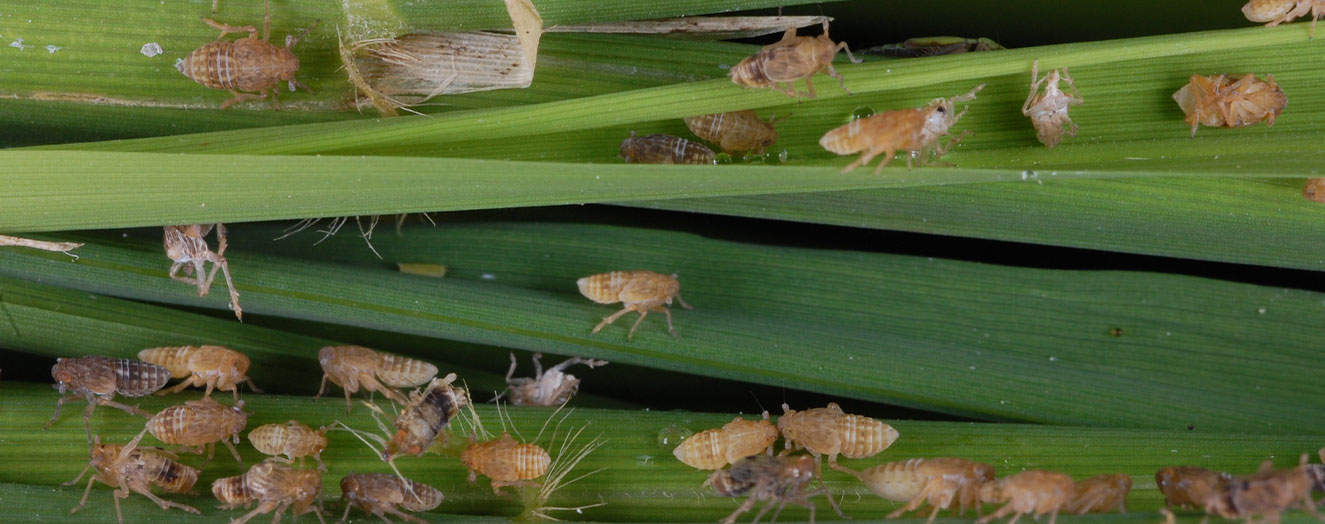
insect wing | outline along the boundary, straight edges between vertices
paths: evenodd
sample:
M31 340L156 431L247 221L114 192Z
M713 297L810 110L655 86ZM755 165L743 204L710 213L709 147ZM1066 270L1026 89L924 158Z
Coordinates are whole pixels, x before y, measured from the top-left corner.
M808 77L823 66L817 62L814 52L813 45L805 45L809 42L813 42L813 39L798 37L798 39L786 42L780 42L764 49L761 53L764 55L763 70L766 77L775 82L786 82Z

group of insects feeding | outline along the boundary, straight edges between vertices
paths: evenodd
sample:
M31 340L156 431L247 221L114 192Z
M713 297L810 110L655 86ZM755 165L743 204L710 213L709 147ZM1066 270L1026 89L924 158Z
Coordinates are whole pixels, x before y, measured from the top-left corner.
M114 499L118 521L125 522L119 500L132 493L142 494L162 508L199 513L198 508L160 498L152 489L171 494L192 492L218 441L227 447L237 462L244 462L236 446L251 417L238 397L238 385L253 381L246 375L251 361L241 353L218 345L147 348L138 353L139 360L94 356L58 359L51 372L61 395L48 428L57 421L62 404L79 399L89 402L83 418L88 436L89 462L69 486L93 471L75 512L85 505L96 481L115 488ZM360 390L382 394L399 406L389 429L379 420L385 435L355 430L338 421L315 430L296 420L258 426L247 433L249 443L267 457L239 475L214 479L210 488L223 509L257 506L231 522L243 523L261 514L274 513L274 521L287 511L296 516L312 512L323 523L322 473L328 470L321 456L328 446L327 431L336 424L368 443L376 440L375 454L395 473L346 473L340 481L345 520L353 506L384 519L389 515L420 523L427 521L403 512L431 511L441 504L444 494L431 486L405 478L396 470L395 461L401 455L420 457L436 443L445 443L447 429L469 403L468 390L454 387L455 374L437 378L438 369L432 364L359 346L327 346L317 352L325 379L345 389L346 399ZM471 484L479 474L490 478L494 493L508 486L535 489L538 506L525 508L531 516L547 516L543 505L577 461L598 446L597 439L571 457L554 458L539 444L518 441L506 432L497 438L483 432L476 412L471 408L469 443L455 454L468 470ZM514 379L514 354L506 394L516 405L563 406L576 392L580 379L563 371L573 364L604 366L606 361L571 358L545 371L535 354L536 377ZM114 407L148 418L144 429L126 444L111 444L92 434L90 418L97 405ZM152 413L113 401L116 394L131 397L178 392L189 387L206 388L201 400L190 400ZM198 467L183 464L174 452L202 453L206 447L209 457ZM212 398L213 391L232 392L236 401L227 407ZM169 451L140 445L148 434L163 444L175 446ZM552 470L557 474L545 485L538 480ZM386 413L375 404L365 402L376 416ZM184 380L172 388L163 389L171 377ZM317 467L303 466L310 456ZM418 388L407 394L396 388Z
M855 119L824 134L819 142L824 149L840 155L862 153L859 158L842 169L845 173L868 163L880 153L885 157L876 170L876 174L899 153L905 153L908 168L937 160L962 141L969 131L954 136L948 131L966 111L956 112L956 104L974 99L983 83L963 95L936 99L919 108L891 110ZM730 80L744 87L771 88L794 98L815 98L811 77L821 71L839 80L840 88L849 94L844 77L831 66L837 52L845 50L853 63L859 62L844 43L834 43L828 36L828 21L818 37L797 36L795 28L788 29L781 40L767 46L729 69ZM1251 75L1219 75L1210 76L1192 75L1190 83L1173 95L1194 134L1199 124L1218 127L1241 127L1263 122L1270 126L1286 105L1286 97L1269 75L1264 82ZM1085 103L1067 69L1052 69L1041 78L1038 60L1032 61L1030 91L1020 111L1031 120L1038 140L1050 149L1058 145L1064 136L1075 137L1079 127L1069 117L1069 107ZM686 124L696 136L719 145L724 153L735 155L747 152L761 154L778 138L771 121L765 123L751 110L686 117ZM621 154L628 162L664 164L717 164L714 152L701 144L679 137L659 133L637 138L633 135L621 143ZM1311 13L1313 34L1316 20L1325 15L1325 0L1252 0L1242 9L1248 19L1273 26ZM924 45L918 38L889 49L907 51L889 55L911 57L1002 49L998 44L985 40L962 40L941 45ZM793 84L804 79L807 90L800 93Z
M929 506L926 524L931 524L941 511L952 510L958 517L974 509L977 524L986 524L1012 515L1006 524L1015 524L1022 515L1049 516L1048 524L1053 524L1060 513L1079 515L1115 511L1127 513L1126 499L1132 488L1133 477L1123 473L1103 474L1077 480L1063 473L1032 469L997 478L994 465L953 457L914 458L883 463L858 471L837 463L837 455L852 459L870 458L888 449L900 434L889 425L872 418L844 413L836 404L797 412L783 405L784 414L773 425L766 411L761 419L736 418L724 426L695 433L672 450L678 460L696 469L715 470L704 483L721 496L747 498L723 523L731 524L761 501L767 501L753 519L756 523L769 511L780 512L787 503L807 507L814 522L816 506L808 499L823 494L833 511L846 518L820 477L822 457L827 456L829 467L855 477L875 495L901 505L886 516L894 519ZM1325 491L1325 464L1310 464L1305 453L1296 467L1276 470L1268 460L1254 474L1237 476L1193 466L1163 467L1154 476L1168 508L1198 509L1222 518L1277 524L1282 511L1301 508L1315 515L1317 502L1311 493ZM782 437L786 450L774 456L774 443ZM1002 504L994 512L983 515L985 504ZM1169 524L1175 524L1173 512L1164 508ZM803 448L809 455L788 454ZM1325 462L1325 447L1318 452ZM819 488L810 487L819 478Z

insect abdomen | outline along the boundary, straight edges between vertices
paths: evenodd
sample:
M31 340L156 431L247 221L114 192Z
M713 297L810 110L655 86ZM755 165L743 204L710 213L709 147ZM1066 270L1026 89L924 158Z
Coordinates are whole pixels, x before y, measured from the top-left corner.
M435 509L442 503L444 496L441 491L429 485L406 479L404 481L404 499L401 503L401 506L410 511L429 511Z
M167 458L158 455L159 463L156 464L152 482L165 491L175 493L184 493L190 491L197 481L199 470L179 463ZM150 463L151 459L144 460Z
M898 432L889 425L869 417L847 414L837 419L838 432L842 439L842 455L848 458L864 458L872 456L886 449L898 436Z
M648 136L628 138L621 143L620 154L629 162L651 164L716 164L716 158L713 151L704 146L679 137L663 134L653 134Z
M624 271L615 271L607 273L603 273L581 278L576 281L582 295L597 303L608 304L620 301L619 295L626 282L630 280L632 272Z
M140 360L161 366L169 370L173 378L180 378L190 375L190 370L188 364L189 360L197 349L193 346L180 346L178 347L160 347L141 350L137 355Z
M154 364L138 360L126 359L114 359L112 363L116 374L116 390L121 394L127 397L138 397L148 395L161 389L171 377L171 373L167 368Z
M204 86L215 89L232 89L236 87L236 79L240 73L240 65L233 55L234 41L219 40L204 45L196 49L176 64L176 68L188 78Z
M919 493L925 479L917 473L917 468L924 463L924 459L911 459L906 461L892 462L878 465L861 471L859 476L862 482L873 492L884 499L900 502L909 501Z
M378 353L381 360L376 372L378 379L388 386L400 388L416 387L427 383L435 377L438 371L437 367L429 363L414 359L386 353Z
M739 85L749 87L765 87L773 85L773 81L768 77L764 69L764 65L767 60L766 56L762 51L744 59L730 69L729 75L733 82Z
M685 440L672 451L677 459L690 466L698 469L713 470L720 469L727 465L725 454L728 446L728 439L721 428L702 431Z
M244 474L234 476L220 478L212 482L212 491L215 497L226 507L235 507L244 505L256 500L253 494L249 488Z
M842 155L856 153L866 148L862 144L863 133L861 128L864 118L854 120L847 124L829 131L821 137L820 145L827 150L836 154Z

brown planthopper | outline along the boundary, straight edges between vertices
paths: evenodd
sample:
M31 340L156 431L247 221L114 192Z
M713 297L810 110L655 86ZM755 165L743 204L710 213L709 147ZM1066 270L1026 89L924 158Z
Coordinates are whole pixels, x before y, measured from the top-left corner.
M295 458L301 459L311 456L317 461L319 471L327 471L320 457L320 453L326 449L328 443L326 438L327 428L325 427L315 430L295 420L290 420L283 424L266 424L249 431L248 439L255 449L267 455L285 455L287 463L292 463Z
M326 346L319 350L318 358L324 374L316 399L325 392L328 380L344 389L348 414L352 408L350 396L361 388L369 392L381 392L394 402L403 404L408 401L393 388L408 388L421 386L433 380L438 372L437 367L427 362L369 349L364 346Z
M894 519L908 512L918 509L927 503L933 508L925 523L930 524L941 510L948 509L956 502L962 515L969 506L980 512L979 492L982 485L994 480L994 469L992 465L955 458L916 459L885 463L861 471L855 474L872 492L885 499L906 504L886 516Z
M965 109L958 114L955 110L956 103L972 100L985 84L980 84L967 93L958 96L934 99L924 107L889 111L857 119L827 132L820 140L820 145L829 151L841 155L862 153L860 158L843 169L844 173L866 164L882 152L886 155L875 171L876 175L891 161L898 151L909 152L907 159L908 168L912 167L914 159L923 165L933 158L939 158L963 139L966 133L956 137L946 144L940 144L940 139L950 135L949 130L965 113Z
M316 25L316 21L297 36L286 35L284 48L269 44L271 19L269 0L267 0L262 39L257 39L258 29L253 26L233 26L202 18L205 23L221 32L217 39L196 49L176 63L176 69L190 79L208 88L228 90L234 97L221 105L222 110L244 100L264 100L271 93L273 106L279 110L278 84L285 81L293 93L297 86L312 91L294 78L301 64L290 49ZM235 40L222 40L227 34L248 32L249 36Z
M74 486L90 470L95 469L81 500L69 513L74 513L86 504L94 482L98 481L116 489L113 496L118 522L124 524L120 500L129 496L130 492L138 493L150 499L163 509L177 508L195 514L200 513L196 508L162 499L150 491L153 485L168 493L188 493L197 481L199 470L179 463L161 453L141 449L136 446L145 434L145 429L126 445L102 444L98 436L91 445L89 463L76 478L61 485Z
M1061 473L1038 470L1028 470L982 485L980 491L980 501L986 503L1007 503L993 513L977 520L976 524L984 524L1004 517L1009 514L1013 514L1013 518L1006 524L1013 524L1024 514L1033 513L1036 518L1044 514L1050 514L1049 524L1054 524L1057 515L1075 496L1074 484L1070 476Z
M1186 121L1191 127L1191 134L1193 138L1199 125L1215 127L1234 127L1249 126L1264 121L1268 126L1272 126L1287 104L1286 96L1276 83L1272 75L1267 75L1264 82L1249 74L1234 78L1221 74L1211 76L1191 75L1189 83L1172 95L1186 116Z
M625 159L627 163L658 164L716 164L716 157L712 150L698 143L675 136L663 134L653 134L645 136L638 136L632 131L630 137L622 141L619 148L619 156Z
M1279 524L1281 512L1300 507L1320 520L1324 520L1316 511L1316 502L1311 495L1318 482L1317 471L1308 464L1308 455L1303 453L1299 465L1288 469L1276 470L1268 459L1264 462L1258 472L1251 475L1230 478L1224 491L1207 495L1204 502L1206 513L1229 519L1241 519L1247 524L1262 523Z
M450 384L456 380L456 375L452 373L443 378L434 378L422 394L417 391L412 393L394 422L395 432L391 440L386 443L382 453L382 459L391 463L396 456L403 454L419 456L440 436L444 437L443 431L458 413L460 408L468 403L468 397L464 390L454 388Z
M583 364L591 368L606 365L609 361L572 357L546 370L543 369L540 361L542 353L535 353L532 358L536 372L534 378L512 378L517 366L515 354L510 353L511 365L506 375L507 389L498 398L509 393L510 402L517 406L559 406L566 403L577 392L580 381L576 376L561 371L573 365Z
M224 226L220 223L164 226L164 243L166 254L173 262L168 275L174 280L197 285L199 297L207 296L218 269L223 273L230 293L230 305L237 317L242 320L242 312L224 253L227 247L227 239ZM211 251L204 237L212 231L214 225L219 249L215 252ZM209 261L213 264L211 272L204 278L205 266ZM187 276L177 275L181 267Z
M779 436L778 428L769 422L769 415L765 410L762 420L753 420L737 417L720 428L705 430L693 435L674 448L673 453L676 458L689 466L699 469L713 470L720 469L745 457L762 453L770 449Z
M856 63L862 62L852 55L845 42L835 43L829 37L828 21L824 20L822 34L814 37L796 36L796 27L789 28L780 41L766 46L753 55L744 59L730 69L729 75L733 82L744 87L770 87L791 97L815 98L816 94L810 78L822 70L832 77L837 78L843 91L850 93L845 87L844 77L833 68L832 61L838 52L845 50L851 62ZM802 93L795 91L794 82L801 79L806 80L807 92Z
M1132 487L1133 481L1129 475L1119 473L1117 474L1103 474L1075 482L1075 493L1071 501L1062 510L1069 513L1082 514L1090 512L1106 512L1116 509L1125 514L1126 510L1126 498Z
M1229 474L1192 466L1171 466L1158 469L1155 475L1157 487L1165 497L1165 506L1160 512L1166 515L1168 524L1176 524L1176 519L1171 509L1176 506L1180 509L1196 509L1205 507L1205 501L1227 492L1228 483L1232 478Z
M830 402L826 407L797 411L789 409L787 405L783 405L784 414L777 420L777 427L784 438L787 449L805 449L817 458L822 455L827 455L830 468L851 473L855 472L836 463L838 454L848 458L865 458L878 454L891 445L900 434L889 425L873 418L845 413L837 404Z
M1031 119L1037 133L1037 137L1047 148L1053 148L1059 143L1064 135L1075 137L1078 127L1068 116L1069 106L1082 104L1083 100L1076 88L1067 68L1051 70L1043 79L1038 76L1038 59L1033 61L1030 91L1022 109L1023 114ZM1072 92L1071 96L1059 88L1060 80L1065 81ZM1043 93L1039 92L1042 84L1044 88Z
M112 358L101 356L86 356L77 358L58 358L52 369L52 376L56 382L56 388L62 396L57 402L55 412L43 429L49 428L58 419L62 404L73 400L84 399L89 403L83 414L89 442L93 439L90 428L90 417L96 406L101 405L113 407L129 413L150 417L151 413L113 401L116 392L129 398L149 395L161 389L170 378L170 372L164 367L137 360Z
M1304 184L1302 191L1303 197L1309 200L1320 203L1325 203L1325 178L1308 178Z
M418 524L427 524L427 521L401 511L398 507L411 512L431 511L439 506L444 498L442 492L426 484L401 478L391 474L377 473L349 473L341 479L340 484L345 511L340 522L345 522L352 507L357 507L388 522L387 514Z
M1251 0L1242 7L1242 12L1252 22L1265 22L1267 27L1273 27L1281 23L1290 22L1299 17L1311 14L1312 18L1309 30L1309 38L1314 38L1314 28L1318 20L1325 16L1325 0Z
M645 270L616 271L594 275L578 279L577 284L581 294L593 301L602 304L609 304L620 302L624 305L623 309L605 318L591 330L590 334L596 333L625 314L632 311L638 312L640 316L628 332L627 340L631 340L635 331L649 311L660 311L666 314L668 329L674 338L680 338L672 324L670 306L674 297L684 309L694 309L679 296L679 282L675 273L669 276Z
M278 522L285 511L291 509L294 517L313 512L321 523L325 524L319 499L321 492L321 476L317 471L294 469L278 462L268 460L255 464L244 474L216 479L212 485L212 493L222 503L219 507L223 509L232 509L257 502L257 507L240 517L231 520L231 524L243 524L259 514L275 512L272 522Z
M195 447L190 452L201 454L205 445L207 449L207 462L212 459L216 442L222 442L230 451L237 462L243 463L235 446L239 441L239 435L246 425L248 414L242 410L244 404L242 400L232 407L227 407L209 398L205 398L165 408L148 420L147 427L148 431L163 443L180 445L186 448Z
M703 139L716 144L726 153L734 156L751 150L756 154L761 154L778 139L778 134L773 125L776 121L771 118L767 121L762 120L752 109L732 112L701 115L683 118L692 133Z
M755 515L754 522L758 522L761 517L771 509L776 508L773 520L784 506L789 503L807 507L810 511L810 523L814 522L816 506L807 499L814 496L827 493L826 489L806 491L806 487L816 475L818 460L810 456L780 456L755 455L739 460L728 469L715 471L705 482L704 486L712 486L719 496L729 497L748 496L743 504L721 522L725 524L732 524L742 514L752 509L755 503L765 500L769 502ZM842 518L846 518L830 494L827 498L832 509Z
M537 444L517 442L507 433L503 433L498 439L472 443L462 451L461 460L469 470L469 482L475 482L478 473L490 477L494 493L499 493L501 488L505 486L537 485L532 481L546 473L551 462L549 453Z
M261 392L246 375L250 362L249 358L243 354L221 346L209 345L196 346L159 347L142 350L138 354L138 359L165 367L169 370L173 378L187 378L180 383L159 393L164 394L177 392L191 386L206 386L204 397L209 397L213 390L228 391L233 392L234 400L238 401L238 384L246 382L256 392Z

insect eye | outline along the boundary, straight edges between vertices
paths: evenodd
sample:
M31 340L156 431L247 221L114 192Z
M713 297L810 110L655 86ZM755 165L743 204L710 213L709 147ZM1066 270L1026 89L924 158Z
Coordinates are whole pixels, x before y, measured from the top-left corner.
M938 106L940 107L936 108L936 111L940 113L945 113L946 111L946 109L942 106Z

